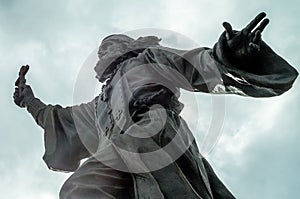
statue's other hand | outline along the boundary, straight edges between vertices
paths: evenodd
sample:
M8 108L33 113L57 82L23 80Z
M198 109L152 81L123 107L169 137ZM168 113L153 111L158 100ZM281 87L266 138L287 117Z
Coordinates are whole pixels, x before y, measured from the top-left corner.
M223 25L225 29L226 33L226 36L227 44L230 50L232 50L231 54L233 55L235 59L240 59L246 56L249 56L259 51L260 51L261 35L263 31L268 24L269 23L269 19L265 18L266 14L263 12L259 14L247 25L247 26L240 31L233 31L231 26L228 22L224 22ZM258 25L257 29L255 27Z
M22 85L15 87L15 92L13 94L13 98L16 105L22 108L26 107L31 100L35 98L32 90L30 86L25 84L22 84Z

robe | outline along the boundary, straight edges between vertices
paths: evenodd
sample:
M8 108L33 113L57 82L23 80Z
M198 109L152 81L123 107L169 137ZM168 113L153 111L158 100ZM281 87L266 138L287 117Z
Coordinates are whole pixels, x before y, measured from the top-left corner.
M63 108L59 105L46 105L36 98L28 106L28 110L33 116L38 124L44 129L45 151L43 158L49 168L54 170L75 172L65 183L60 192L60 198L82 198L86 199L101 198L148 198L152 199L171 198L230 199L234 197L218 177L209 163L200 153L192 133L183 118L179 115L184 105L178 101L181 88L189 91L222 94L234 94L253 97L270 97L280 95L291 88L298 74L296 70L287 62L273 51L267 44L262 43L260 52L250 60L238 63L222 63L222 57L218 57L218 45L214 49L206 48L198 48L191 50L179 50L160 46L147 48L135 56L125 60L117 66L110 81L104 88L102 93L90 102ZM80 166L80 161L86 158L85 162Z

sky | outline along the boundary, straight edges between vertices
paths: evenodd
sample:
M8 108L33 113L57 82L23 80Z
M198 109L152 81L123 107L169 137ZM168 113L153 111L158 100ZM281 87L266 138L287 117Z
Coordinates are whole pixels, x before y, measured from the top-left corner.
M28 199L56 199L61 186L70 174L50 171L42 160L44 150L42 129L38 127L25 109L21 109L14 104L12 98L14 83L21 65L28 64L32 67L27 76L27 83L31 85L36 96L46 103L67 106L73 104L73 93L78 74L84 62L98 46L102 38L113 33L122 33L147 28L147 31L162 29L174 31L191 39L200 46L213 47L223 30L221 23L228 20L235 29L239 30L261 11L266 11L270 23L263 33L263 38L274 50L300 71L300 41L297 37L300 33L299 9L300 3L295 0L286 1L256 0L247 1L239 0L210 1L206 0L191 0L187 1L173 0L155 0L151 1L139 0L118 1L84 0L45 1L29 0L25 1L11 0L0 0L0 140L0 188L1 198ZM292 89L278 97L260 99L236 96L225 96L225 116L222 125L221 135L212 151L206 156L219 176L238 199L267 199L300 198L300 171L299 119L300 113L300 83L297 79ZM210 95L198 93L194 95L184 93L181 99L187 104L183 114L191 127L196 124L193 118L189 118L189 111L194 108L188 105L190 98L196 96L198 103L198 122L202 125L195 133L197 141L200 145L205 132L211 124L212 106L212 99ZM170 40L169 45L180 46Z

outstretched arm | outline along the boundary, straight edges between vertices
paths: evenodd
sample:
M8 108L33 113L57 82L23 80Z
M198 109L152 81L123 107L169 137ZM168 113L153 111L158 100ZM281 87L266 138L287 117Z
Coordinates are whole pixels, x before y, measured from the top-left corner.
M266 14L262 12L255 17L246 27L239 31L234 31L229 23L225 22L223 24L225 31L221 36L218 42L214 47L213 51L213 55L216 61L220 63L220 69L225 71L222 75L224 86L221 92L227 93L232 91L230 90L241 92L246 96L263 97L267 97L280 95L291 88L299 73L285 60L274 52L261 38L261 34L270 21L266 18Z
M259 13L245 28L240 31L233 30L230 24L226 22L223 25L226 29L213 49L207 48L198 48L186 51L182 51L163 47L159 50L153 50L147 54L148 58L152 62L158 62L163 65L170 66L184 76L184 80L175 75L171 76L167 66L163 68L159 66L156 67L159 75L165 74L163 77L179 87L189 90L203 92L236 94L244 96L261 97L269 97L279 95L290 89L299 73L286 61L272 50L261 38L261 34L269 22L265 17L265 13ZM189 87L181 86L185 80L192 86Z
M33 117L37 123L39 125L44 129L45 153L43 158L49 168L53 170L74 171L79 165L81 159L88 157L90 153L82 142L82 136L88 137L95 142L95 147L97 147L97 131L95 127L94 113L95 104L94 100L88 103L77 106L68 107L64 108L59 105L47 105L34 96L33 92L30 86L25 84L25 77L20 76L16 82L16 86L14 94L14 102L20 107L24 108L26 107L28 111ZM24 67L22 67L19 75L23 71Z

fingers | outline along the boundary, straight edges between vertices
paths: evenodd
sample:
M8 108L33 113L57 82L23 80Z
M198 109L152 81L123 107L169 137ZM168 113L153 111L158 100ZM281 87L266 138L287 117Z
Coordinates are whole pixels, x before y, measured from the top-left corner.
M29 65L22 65L22 66L19 71L19 76L17 80L15 82L15 86L19 86L19 84L24 82L24 81L26 82L25 76L29 69Z
M19 95L19 90L16 86L15 91L13 94L13 97L14 99L18 97Z
M261 33L260 30L258 30L253 34L255 34L251 42L249 43L250 53L257 52L260 50Z
M19 80L20 82L19 76L15 82L15 86L18 86L19 84Z
M250 40L249 47L249 52L252 53L260 51L261 34L261 33L260 29L259 31L258 29L254 34L254 36L252 40L251 42Z
M263 20L260 24L254 31L255 32L260 31L261 34L265 28L269 23L270 20L267 18Z
M24 87L25 86L20 86L22 87L15 87L15 92L13 94L13 100L16 105L22 108L25 107L23 103L24 98L24 94L22 94Z
M20 67L19 76L23 75L24 76L25 76L29 69L29 65L22 65L21 69Z
M259 44L259 43L261 40L261 32L262 31L258 30L253 34L255 34L252 41L254 44Z
M228 22L224 22L223 25L224 29L225 28L227 35L226 33L227 40L231 39L234 35L234 33L232 29L232 27Z
M13 99L15 104L19 106L20 106L20 99L21 101L19 94L19 88L17 87L15 87L15 92L13 94Z
M256 44L252 42L250 42L249 45L249 53L252 53L260 51L260 45Z
M244 29L244 31L249 32L251 32L257 25L266 15L266 13L262 12L256 16Z

